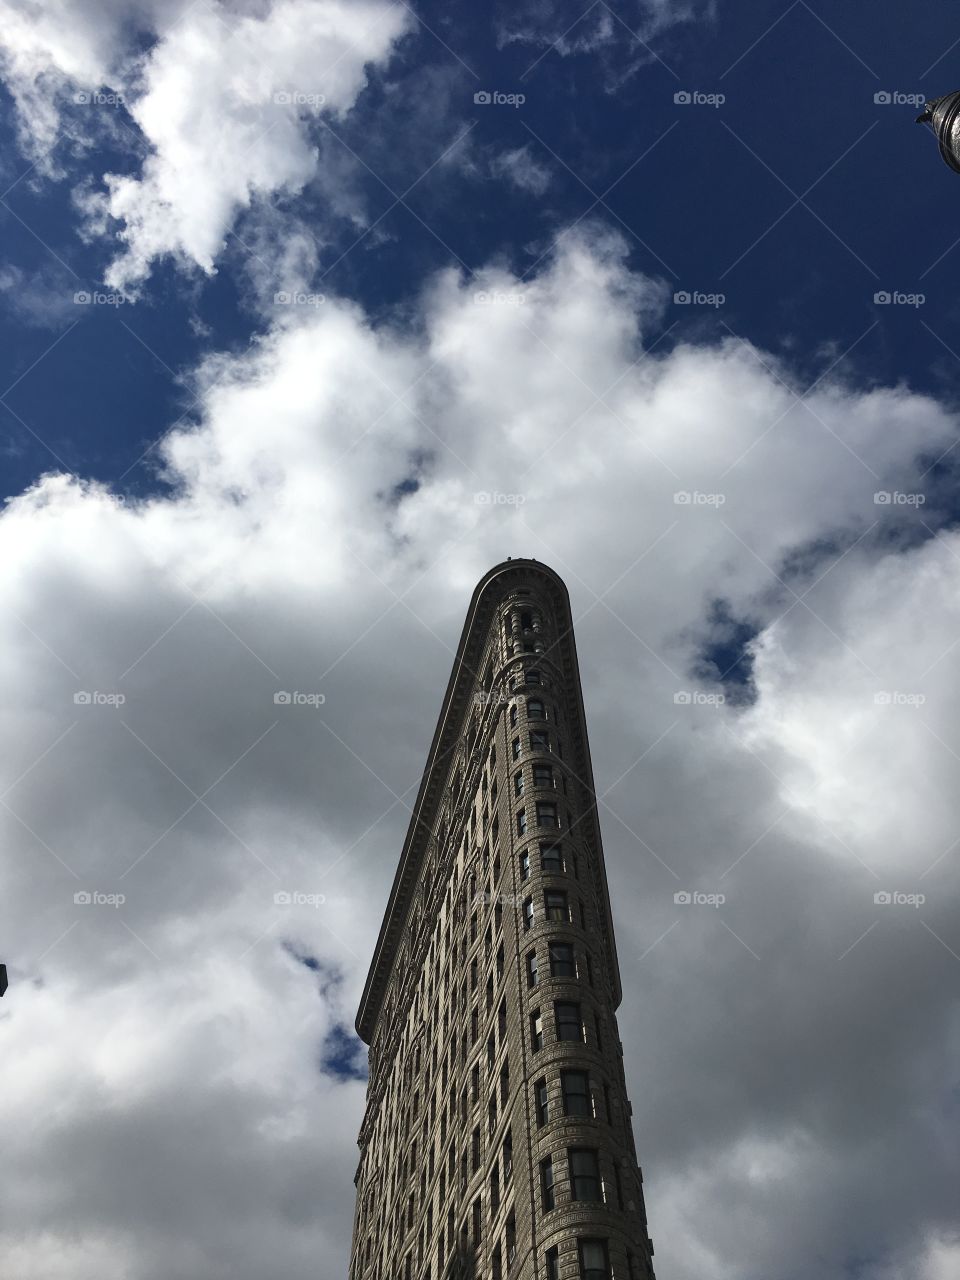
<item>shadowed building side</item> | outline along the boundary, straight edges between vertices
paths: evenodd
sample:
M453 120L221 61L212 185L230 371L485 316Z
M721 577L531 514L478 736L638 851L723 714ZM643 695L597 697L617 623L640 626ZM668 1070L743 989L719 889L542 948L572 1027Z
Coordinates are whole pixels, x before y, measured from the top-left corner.
M653 1268L616 1019L621 990L568 592L558 575L534 561L512 560L491 569L474 591L358 1013L357 1031L370 1048L367 1105L361 1129L351 1280L652 1280Z

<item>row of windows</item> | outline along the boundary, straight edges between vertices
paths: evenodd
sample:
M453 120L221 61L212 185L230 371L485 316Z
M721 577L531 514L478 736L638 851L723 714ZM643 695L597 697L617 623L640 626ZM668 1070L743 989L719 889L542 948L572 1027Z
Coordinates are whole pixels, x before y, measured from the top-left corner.
M530 752L544 752L553 753L550 734L546 731L540 730L531 730L528 739ZM521 758L523 748L521 735L517 735L512 739L511 750L513 761ZM556 742L556 755L563 760L562 742L557 737Z
M571 924L574 920L567 890L545 889L543 893L543 902L544 918L550 922ZM524 929L528 932L535 924L536 912L534 900L531 895L522 901L522 914ZM587 929L586 910L583 900L578 900L579 914L579 924L582 929Z
M541 720L546 722L549 718L546 705L540 698L528 698L526 704L526 716L529 721ZM511 728L518 726L518 703L512 702L510 709L509 719ZM558 720L557 708L553 707L553 719Z
M553 842L539 845L540 868L543 874L563 874L566 870L566 859L563 846L559 843ZM529 878L531 869L530 855L530 846L523 848L518 857L520 881L525 881ZM575 878L579 878L579 864L577 856L574 852L571 856L571 868Z
M548 763L533 763L532 768L532 780L534 788L540 788L559 789L553 766ZM514 796L521 797L525 792L525 780L523 770L518 770L514 776ZM560 779L560 788L565 795L567 791L567 781L565 776L561 774Z
M541 828L559 829L561 823L558 804L553 801L537 801L529 817L535 817L536 827ZM528 828L528 813L526 807L517 811L516 818L517 833L520 837L525 834Z
M579 979L579 974L575 949L572 943L550 940L547 945L550 976L554 978ZM537 987L539 981L539 967L537 951L533 948L526 957L527 988ZM593 973L592 960L589 952L585 950L584 955L587 981L593 986Z

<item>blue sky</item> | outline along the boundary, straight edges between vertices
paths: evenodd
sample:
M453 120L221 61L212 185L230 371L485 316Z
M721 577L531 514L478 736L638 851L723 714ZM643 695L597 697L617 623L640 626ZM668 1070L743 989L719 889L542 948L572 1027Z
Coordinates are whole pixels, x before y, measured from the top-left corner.
M920 99L956 88L960 29L948 4L631 0L470 5L371 0L0 0L0 421L5 503L0 514L0 941L11 978L0 1015L0 1128L14 1179L0 1206L0 1272L25 1280L315 1279L346 1275L364 1078L353 1020L472 588L493 563L526 554L555 567L571 591L624 988L619 1023L660 1280L954 1280L960 1271L956 1144L943 1140L956 1113L960 555L956 521L958 180L914 121Z
M380 69L344 121L317 121L316 134L333 153L356 198L361 225L330 215L329 201L311 189L275 202L325 242L307 286L359 300L380 323L399 316L430 272L452 263L469 273L500 256L521 275L534 268L561 228L589 216L621 228L633 267L665 281L669 289L724 296L723 307L668 311L656 341L662 350L690 335L720 341L731 332L787 357L800 383L836 365L863 380L904 381L949 399L955 394L952 186L949 171L937 167L934 141L914 127L911 103L876 104L877 92L935 95L949 86L950 6L851 5L826 13L800 1L754 5L747 14L693 4L690 16L641 44L636 37L650 29L641 7L593 5L577 22L577 7L562 6L524 39L504 43L504 25L524 23L512 6L480 16L472 6L424 6L386 69ZM72 293L100 291L119 222L85 244L74 198L78 177L96 187L103 173L135 173L145 140L122 105L68 104L55 156L59 177L40 177L17 148L10 97L2 131L4 263L11 275L1 320L8 391L3 425L9 494L61 461L79 472L142 494L158 483L151 444L190 408L189 373L206 351L242 348L271 318L250 304L244 214L225 236L214 276L162 257L134 303L75 310ZM491 156L519 150L537 177L523 186L491 171ZM475 106L472 96L483 88L525 97L521 106ZM922 306L874 306L877 291L925 296ZM677 105L674 94L724 95L721 105ZM544 41L543 32L565 34L559 51ZM63 139L86 133L83 149Z

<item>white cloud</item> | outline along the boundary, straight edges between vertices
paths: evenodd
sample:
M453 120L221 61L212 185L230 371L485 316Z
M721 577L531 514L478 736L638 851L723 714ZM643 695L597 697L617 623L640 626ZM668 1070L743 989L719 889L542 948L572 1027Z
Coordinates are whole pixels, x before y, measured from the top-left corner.
M950 838L957 714L953 661L960 566L956 533L891 550L897 528L917 528L915 510L873 503L875 490L923 491L921 453L936 455L956 440L956 422L934 402L903 389L863 392L832 378L797 403L787 367L739 342L642 356L642 340L660 330L663 290L626 270L619 240L588 232L563 238L555 260L527 283L496 267L469 281L443 272L426 289L414 327L377 327L343 300L290 308L251 352L210 360L200 375L202 423L164 443L170 494L125 504L103 489L49 476L0 516L3 864L0 928L12 977L0 1020L6 1080L0 1103L15 1230L0 1235L0 1270L30 1279L126 1274L132 1280L287 1277L345 1273L361 1088L320 1070L329 1031L354 1012L471 587L494 561L527 553L554 565L571 586L626 994L620 1021L661 1274L801 1280L815 1237L820 1280L839 1280L870 1245L862 1280L888 1280L892 1261L952 1238L951 1149L934 1137L953 1103L956 886L951 857L927 871ZM746 709L675 703L678 689L718 690L696 673L716 598L756 624L756 704ZM874 908L875 888L913 890L924 872L928 908ZM724 908L675 907L675 891L722 887ZM277 689L324 693L322 708L275 706ZM875 704L876 688L926 693L921 707ZM126 894L122 906L73 905L77 890ZM76 690L125 694L122 707L74 704ZM278 890L325 895L318 906L277 907ZM723 496L723 503L675 502L678 492ZM477 502L489 492L523 496L519 505Z
M298 193L321 173L315 134L319 117L343 118L365 85L368 64L386 62L411 22L408 8L385 0L272 0L256 6L115 4L93 15L87 6L63 5L61 14L0 12L11 20L2 34L4 75L19 105L22 126L35 157L47 154L63 128L72 135L82 134L83 122L109 118L96 103L74 105L76 92L119 92L147 147L139 174L104 174L105 192L82 192L82 205L96 230L116 225L124 248L106 275L109 286L129 291L146 277L157 260L168 255L210 273L238 213L258 202ZM139 55L134 37L153 38L147 53Z
M551 177L550 169L534 157L528 145L502 153L494 158L491 165L492 172L497 176L505 177L519 188L537 196L542 196L550 185Z

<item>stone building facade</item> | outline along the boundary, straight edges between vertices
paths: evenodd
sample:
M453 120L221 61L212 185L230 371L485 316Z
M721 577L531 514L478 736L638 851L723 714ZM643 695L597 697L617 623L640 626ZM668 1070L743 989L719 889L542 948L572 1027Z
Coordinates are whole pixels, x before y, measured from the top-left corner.
M492 569L478 585L471 602L357 1018L357 1032L369 1046L370 1075L362 1129L350 1280L650 1280L653 1269L616 1019L621 991L569 601L562 579L538 562L512 559Z

